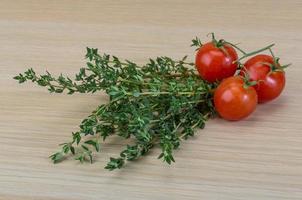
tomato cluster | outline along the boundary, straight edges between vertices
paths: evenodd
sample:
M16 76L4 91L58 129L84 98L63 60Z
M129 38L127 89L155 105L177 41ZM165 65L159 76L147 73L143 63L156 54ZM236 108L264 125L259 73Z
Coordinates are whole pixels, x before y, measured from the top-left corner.
M250 115L255 110L258 103L264 103L272 100L278 97L284 89L285 83L285 73L283 69L289 65L280 66L279 58L275 57L271 49L272 45L257 51L249 53L247 53L235 45L224 40L217 41L212 33L212 41L200 46L196 53L195 65L200 76L205 80L211 83L218 82L219 84L214 93L214 101L215 109L222 118L229 120L240 120ZM261 51L269 50L271 55L259 54ZM244 54L240 59L236 51L237 50ZM241 59L251 57L244 63L240 63Z

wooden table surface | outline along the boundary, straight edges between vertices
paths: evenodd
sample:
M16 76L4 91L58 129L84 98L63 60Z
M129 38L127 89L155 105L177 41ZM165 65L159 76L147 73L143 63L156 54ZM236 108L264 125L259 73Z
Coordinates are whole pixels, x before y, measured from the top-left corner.
M276 1L272 0L254 1L193 0L97 1L72 0L66 1L22 1L0 0L0 200L63 200L104 199L108 200L123 199L207 199L228 200L241 199L302 199L302 109L301 105L302 65L302 0ZM102 169L109 157L114 156L122 149L123 142L115 137L102 146L102 153L96 155L96 163L82 165L75 161L69 160L54 166L47 157L58 148L57 144L70 140L71 131L76 131L79 123L99 104L106 101L106 97L101 93L90 95L85 94L70 96L62 94L50 94L44 89L31 84L18 85L11 77L31 66L39 72L49 71L57 75L61 72L73 76L84 63L85 46L98 47L100 51L126 58L143 64L148 58L163 55L180 58L187 53L192 61L194 57L194 49L189 47L192 38L198 36L205 41L210 39L205 36L210 32L215 32L217 36L235 42L240 42L242 47L248 50L256 49L272 43L276 43L275 51L282 59L282 63L294 63L287 71L287 86L281 97L269 104L259 105L255 113L246 120L238 122L229 122L218 119L208 121L205 129L199 131L196 137L184 142L180 149L175 153L176 163L169 166L156 159L160 149L155 149L146 157L128 165L122 170L111 172Z

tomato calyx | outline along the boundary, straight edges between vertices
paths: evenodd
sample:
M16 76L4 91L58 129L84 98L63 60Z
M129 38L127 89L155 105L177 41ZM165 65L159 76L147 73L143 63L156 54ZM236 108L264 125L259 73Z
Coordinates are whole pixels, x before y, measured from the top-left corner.
M217 40L214 33L212 32L213 33L209 33L207 36L211 35L212 39L212 43L213 43L215 47L223 51L223 52L227 57L231 57L230 56L228 52L225 48L225 45L229 43L227 42L223 39Z
M280 61L279 63L280 58L275 56L271 48L269 50L271 54L272 58L273 56L274 63L269 65L271 70L271 72L279 71L283 72L285 68L289 67L291 64L291 63L283 65L280 65Z
M243 78L244 82L244 85L242 86L246 89L248 89L250 87L257 85L259 81L251 81L244 79Z
M258 84L260 81L251 81L249 74L245 71L243 71L243 75L239 75L242 79L244 83L243 86L244 89L249 89L247 88L252 87Z
M275 56L271 48L269 48L270 53L273 59L273 63L267 62L261 62L258 64L266 65L270 67L270 72L267 74L270 74L274 72L284 72L284 69L290 66L291 64L291 63L283 65L281 65L279 61L280 59L280 58Z
M211 35L212 39L212 43L213 43L215 47L220 48L220 49L224 47L224 46L227 42L223 39L217 40L214 33L212 32L213 33L209 33L207 36Z
M192 46L198 47L194 50L196 51L200 49L203 45L200 39L196 36L193 40L192 38L192 44L189 46L194 47Z
M276 61L276 62L272 64L273 63L264 62L260 62L260 64L266 65L270 67L270 73L275 72L283 72L285 68L289 67L291 64L281 65L280 66L279 61Z

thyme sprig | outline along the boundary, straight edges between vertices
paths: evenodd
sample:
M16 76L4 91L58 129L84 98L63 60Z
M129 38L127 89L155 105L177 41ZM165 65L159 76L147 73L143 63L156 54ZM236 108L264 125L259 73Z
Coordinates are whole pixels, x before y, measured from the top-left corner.
M125 139L134 138L135 143L127 145L117 158L111 158L104 168L111 170L123 167L126 162L138 159L148 153L154 146L158 145L162 151L158 158L169 164L175 162L173 151L179 147L182 141L194 135L194 128L203 128L206 120L215 114L212 102L212 94L215 84L209 84L199 78L192 67L194 64L186 61L186 57L176 61L168 57L159 57L155 59L150 59L148 63L142 66L128 60L122 61L116 57L105 54L100 55L97 49L87 48L87 66L80 69L73 79L62 75L55 77L48 72L43 75L39 75L31 68L14 78L21 83L30 81L47 88L50 92L71 94L76 93L93 93L99 91L105 91L110 99L108 103L100 105L92 114L82 121L77 132L72 133L71 141L61 144L61 149L50 157L54 163L60 162L69 155L73 155L76 160L93 162L93 153L101 151L101 143L111 136L116 135Z

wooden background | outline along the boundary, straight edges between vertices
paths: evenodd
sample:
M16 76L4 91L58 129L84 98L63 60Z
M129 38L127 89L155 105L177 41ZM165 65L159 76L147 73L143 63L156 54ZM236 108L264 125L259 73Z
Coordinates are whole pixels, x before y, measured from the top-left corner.
M61 1L22 1L0 0L0 200L63 200L104 199L108 200L123 199L201 199L214 200L255 199L302 199L302 109L301 105L302 63L302 0L275 1L271 0L254 1L196 0L94 1L75 0ZM57 144L69 140L71 131L77 130L77 125L99 104L107 100L103 94L73 96L49 94L45 89L29 84L19 85L11 78L29 67L33 67L39 72L49 71L55 74L62 73L73 76L84 63L85 46L98 47L100 51L126 58L143 64L148 58L163 55L179 58L187 53L192 61L194 57L194 49L189 47L191 39L197 35L204 41L209 40L205 35L210 32L215 32L218 36L234 42L240 42L242 47L248 50L254 50L274 42L277 44L275 50L283 63L294 63L287 71L287 84L283 95L277 100L269 104L260 105L252 116L244 121L232 123L220 119L210 120L204 128L196 137L185 142L176 153L176 163L169 167L156 158L160 149L155 149L151 154L119 171L109 172L103 169L109 157L114 156L122 149L122 141L114 138L101 147L103 152L97 155L97 160L93 165L87 164L82 165L71 159L54 166L47 157L58 148Z

